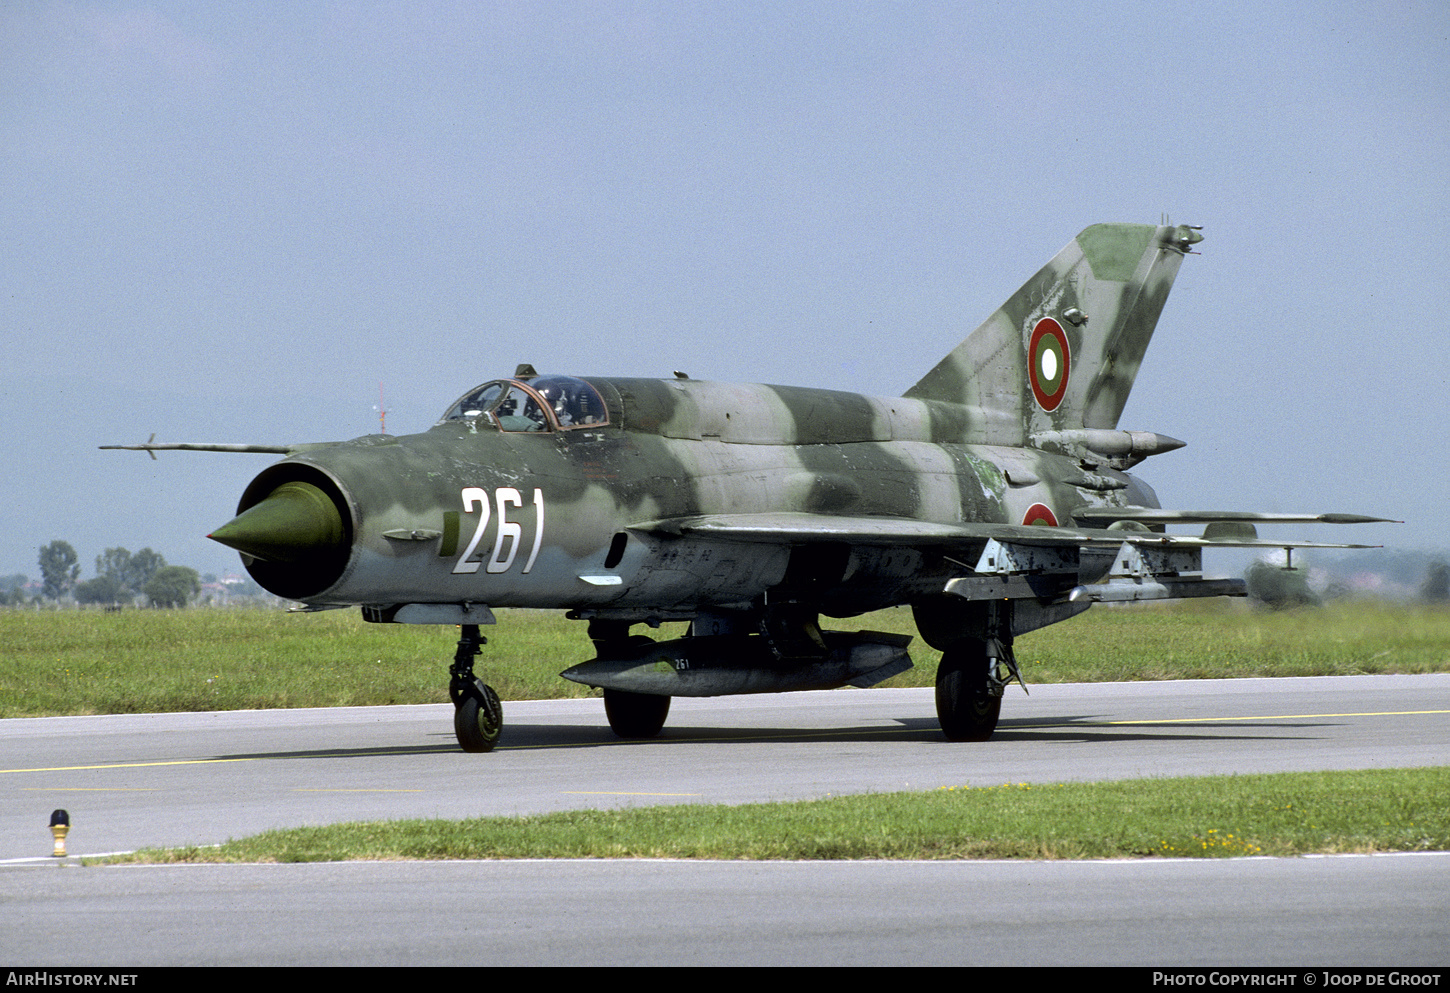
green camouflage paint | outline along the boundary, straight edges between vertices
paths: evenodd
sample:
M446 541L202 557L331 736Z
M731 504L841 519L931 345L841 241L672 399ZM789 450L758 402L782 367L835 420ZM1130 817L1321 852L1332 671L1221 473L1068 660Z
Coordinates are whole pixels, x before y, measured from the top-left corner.
M1109 224L1086 228L902 397L878 397L799 387L653 379L538 376L531 368L467 392L428 432L286 448L151 444L114 448L287 451L247 487L235 518L212 535L242 552L247 569L262 587L315 608L359 604L369 619L464 625L450 690L459 709L458 738L470 751L491 748L501 722L496 699L471 676L479 623L491 622L490 607L550 607L588 621L600 659L571 669L568 677L605 687L612 726L626 735L657 732L666 708L638 702L652 694L744 692L875 682L911 663L894 637L821 633L816 619L910 603L928 640L946 651L938 678L938 711L949 738L982 738L994 728L1003 685L1016 675L1012 636L1077 614L1094 602L1242 593L1241 584L1203 579L1199 555L1209 545L1288 547L1304 543L1260 542L1244 522L1270 516L1193 514L1211 527L1203 539L1166 535L1153 489L1125 470L1183 443L1151 432L1118 430L1117 423L1182 259L1202 237L1192 227ZM691 637L660 645L628 635L632 623L692 619Z

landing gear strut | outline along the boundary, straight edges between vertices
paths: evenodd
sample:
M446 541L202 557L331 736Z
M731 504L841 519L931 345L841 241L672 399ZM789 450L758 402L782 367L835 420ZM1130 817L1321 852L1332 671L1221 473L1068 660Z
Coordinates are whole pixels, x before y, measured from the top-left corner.
M464 752L489 752L496 746L502 727L502 707L497 693L473 674L473 661L486 641L480 634L478 625L464 624L450 670L450 696L455 706L455 735Z
M954 602L946 597L913 604L918 627L928 644L943 651L936 678L936 700L939 723L949 741L987 741L993 733L998 722L1005 685L1014 680L1024 685L1013 651L1014 615L1012 600Z

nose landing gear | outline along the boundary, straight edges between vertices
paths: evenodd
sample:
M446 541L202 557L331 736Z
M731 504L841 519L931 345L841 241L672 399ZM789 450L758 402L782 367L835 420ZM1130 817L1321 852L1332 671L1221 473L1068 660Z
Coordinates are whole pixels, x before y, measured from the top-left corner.
M501 702L495 690L474 676L473 659L479 654L486 639L480 634L478 625L464 624L450 670L450 697L456 707L454 721L455 733L460 746L466 752L488 752L494 749L499 739L503 722Z

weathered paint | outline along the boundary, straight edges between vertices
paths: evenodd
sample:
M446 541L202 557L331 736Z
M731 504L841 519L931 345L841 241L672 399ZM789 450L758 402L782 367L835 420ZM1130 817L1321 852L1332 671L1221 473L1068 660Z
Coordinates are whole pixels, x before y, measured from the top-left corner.
M600 658L570 671L570 677L605 687L611 725L628 737L655 733L665 717L659 695L770 691L874 681L909 663L904 641L819 630L817 619L909 603L923 637L944 652L937 682L938 715L949 738L980 740L994 729L1003 686L1018 675L1011 647L1014 635L1068 618L1099 602L1242 593L1241 584L1201 576L1202 547L1304 544L1260 541L1250 525L1276 516L1162 511L1151 487L1125 470L1183 443L1152 432L1118 430L1117 423L1183 257L1201 237L1185 226L1097 225L1080 234L902 397L886 398L799 387L653 379L538 376L531 367L465 393L432 429L418 434L293 447L246 488L235 518L213 536L240 551L253 577L266 589L317 608L359 604L368 620L463 625L449 684L460 742L468 751L492 749L502 719L497 698L471 670L494 606L554 608L586 620ZM690 636L660 646L628 635L631 624L691 619ZM1203 538L1164 535L1165 523L1208 523ZM140 449L242 450L237 446L147 444Z
M1069 521L1076 507L1118 505L1152 495L1120 470L1132 464L1132 436L1113 428L1182 256L1198 236L1187 228L1103 224L1084 231L904 397L884 398L787 386L587 377L607 411L607 424L523 432L499 427L528 423L519 417L455 416L420 434L307 448L264 472L245 494L240 510L257 504L287 480L311 481L334 498L346 523L349 544L302 566L253 560L248 566L262 585L314 605L452 602L616 612L620 616L747 608L782 588L800 540L773 547L727 540L678 539L632 530L641 523L720 515L796 514L953 524ZM958 543L883 540L875 547L856 547L824 569L810 591L813 606L826 613L846 613L911 601L941 590L973 550ZM908 577L879 561L885 548L918 571ZM1104 459L1080 441L1090 427L1097 447L1118 450Z

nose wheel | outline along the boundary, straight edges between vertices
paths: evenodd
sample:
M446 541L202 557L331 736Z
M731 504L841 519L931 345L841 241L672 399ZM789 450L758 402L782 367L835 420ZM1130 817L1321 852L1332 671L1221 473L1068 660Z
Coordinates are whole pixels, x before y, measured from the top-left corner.
M455 706L454 724L456 737L461 748L466 752L489 752L497 745L503 723L501 702L496 692L473 674L473 661L487 640L480 635L478 625L463 625L450 673L450 696Z
M474 693L468 695L455 711L454 724L457 739L464 752L487 752L493 750L501 733L502 723L502 709L500 700L493 688L474 679Z

